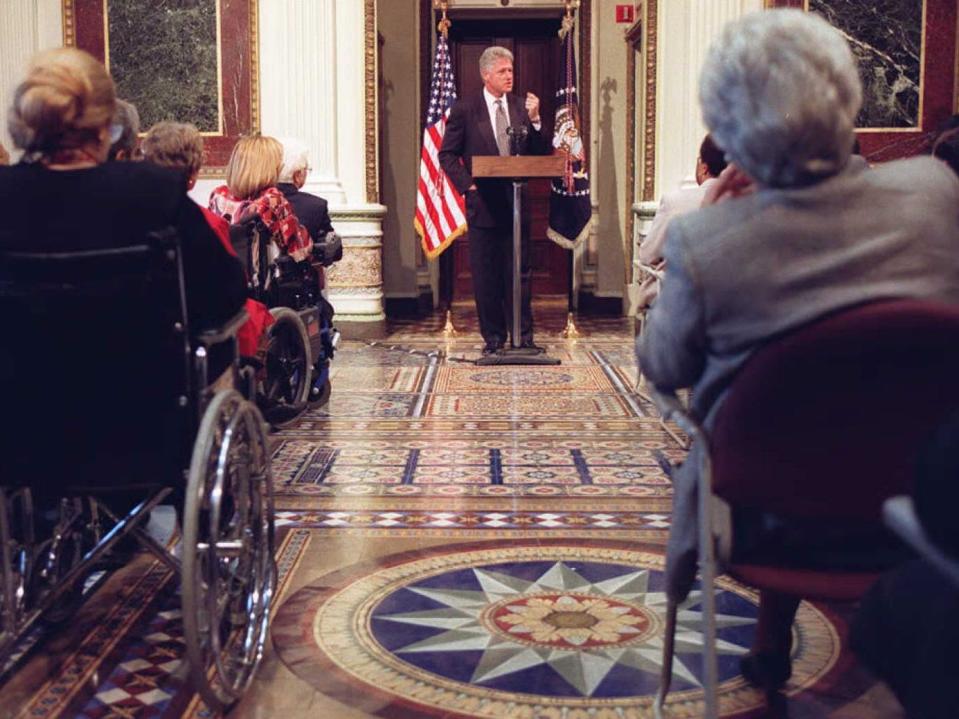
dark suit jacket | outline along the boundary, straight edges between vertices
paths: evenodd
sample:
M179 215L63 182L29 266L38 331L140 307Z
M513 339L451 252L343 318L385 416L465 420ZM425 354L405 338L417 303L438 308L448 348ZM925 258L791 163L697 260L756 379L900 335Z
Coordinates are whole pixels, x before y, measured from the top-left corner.
M452 108L439 154L440 165L457 190L466 197L467 222L470 227L503 228L512 224L512 205L511 184L508 180L476 179L472 178L472 158L476 155L498 155L499 152L484 95L482 91L460 100ZM525 107L525 100L516 95L507 94L507 103L510 126L527 125L528 132L520 148L520 154L527 155L548 154L549 146L542 133L533 127ZM478 191L467 193L468 188L475 183Z
M322 243L326 233L333 231L328 209L328 204L326 200L313 194L302 192L292 183L278 183L277 187L287 199L293 208L298 220L308 231L315 243Z

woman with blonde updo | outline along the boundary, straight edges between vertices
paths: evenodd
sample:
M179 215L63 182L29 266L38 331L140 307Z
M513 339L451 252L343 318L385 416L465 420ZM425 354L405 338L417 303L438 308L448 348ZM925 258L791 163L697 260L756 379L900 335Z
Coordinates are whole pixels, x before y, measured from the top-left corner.
M240 139L234 147L227 168L226 185L218 187L212 192L209 203L209 209L233 224L238 224L258 215L275 239L281 250L285 250L296 262L309 258L313 243L306 228L301 226L290 203L276 186L283 161L283 147L275 138L263 136L248 136Z
M18 164L0 168L0 196L14 198L17 210L0 223L0 247L6 249L64 251L100 249L141 243L149 232L169 227L177 229L181 241L190 321L194 331L221 323L240 310L245 300L245 280L240 262L225 250L205 221L199 207L188 198L180 173L149 164L106 162L111 143L111 122L116 106L115 85L103 65L87 53L74 48L61 48L40 53L33 59L25 80L17 87L8 118L9 133L23 154Z

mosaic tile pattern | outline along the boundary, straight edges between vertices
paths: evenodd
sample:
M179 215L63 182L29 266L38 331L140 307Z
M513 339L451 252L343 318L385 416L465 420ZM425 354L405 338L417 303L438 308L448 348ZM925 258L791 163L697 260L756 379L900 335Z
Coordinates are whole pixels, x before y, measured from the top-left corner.
M140 569L130 568L124 587L108 614L97 621L93 632L78 643L76 649L63 659L58 675L42 685L17 716L45 719L73 717L77 719L150 719L169 716L184 716L194 713L202 717L212 716L194 694L185 674L183 630L178 581L165 566L154 560L147 560ZM308 540L308 533L290 532L278 548L278 597L282 593Z
M357 446L339 442L340 447L319 446L315 441L300 438L281 441L274 454L274 475L284 481L277 489L284 496L303 494L336 494L338 485L353 485L354 495L363 486L369 494L387 494L402 486L401 494L414 495L436 492L452 495L478 495L495 488L518 494L605 494L611 496L669 496L670 484L656 458L657 451L669 459L680 459L683 453L662 440L635 443L607 441L601 447L589 442L532 440L520 446L506 445L496 440L463 442L444 448L412 446L422 442L390 443L386 441L370 442Z
M541 528L578 530L598 529L631 532L641 529L669 529L669 515L664 513L617 512L569 512L489 511L439 511L403 510L381 511L355 510L333 510L329 511L279 511L275 521L279 527L306 528L441 528L487 530L521 529L534 530Z
M664 622L662 556L622 543L594 544L556 542L486 542L390 556L321 577L289 597L276 616L274 645L280 658L292 672L324 694L380 716L563 717L646 717L658 686ZM756 622L756 596L732 582L723 581L717 587L720 689L725 713L741 714L764 707L763 694L747 686L738 673L738 661L751 642ZM816 685L836 668L842 650L834 620L805 603L797 616L794 672L786 693L798 694ZM701 592L695 589L679 611L673 693L667 698L671 717L693 717L703 715L699 632Z

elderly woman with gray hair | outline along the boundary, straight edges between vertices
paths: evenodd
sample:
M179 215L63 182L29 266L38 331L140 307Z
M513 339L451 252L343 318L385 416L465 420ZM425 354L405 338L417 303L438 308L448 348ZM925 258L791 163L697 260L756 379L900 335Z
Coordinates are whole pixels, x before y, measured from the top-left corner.
M707 54L699 85L704 122L731 162L699 210L670 222L665 242L666 276L637 345L638 363L647 379L665 393L692 386L691 411L709 429L738 369L766 341L834 311L884 298L926 298L959 303L959 181L944 163L924 156L867 169L863 161L851 158L855 119L861 104L861 86L852 54L844 38L819 16L794 10L771 10L748 15L728 25ZM672 600L681 601L691 589L696 569L696 484L704 447L694 442L686 462L675 472L673 520L667 551L667 590ZM799 600L763 593L760 628L751 654L742 663L744 677L758 685L776 689L790 677L790 627Z

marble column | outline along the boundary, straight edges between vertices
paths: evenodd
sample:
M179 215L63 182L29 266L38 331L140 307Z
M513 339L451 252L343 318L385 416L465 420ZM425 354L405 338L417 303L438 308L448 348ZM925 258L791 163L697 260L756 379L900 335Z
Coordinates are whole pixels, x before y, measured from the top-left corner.
M269 135L298 137L310 146L312 171L304 189L329 200L332 221L344 244L344 259L328 270L328 293L340 322L373 322L383 320L382 219L387 209L378 202L376 128L376 21L374 0L261 0L259 4L260 46L259 50L262 132Z

